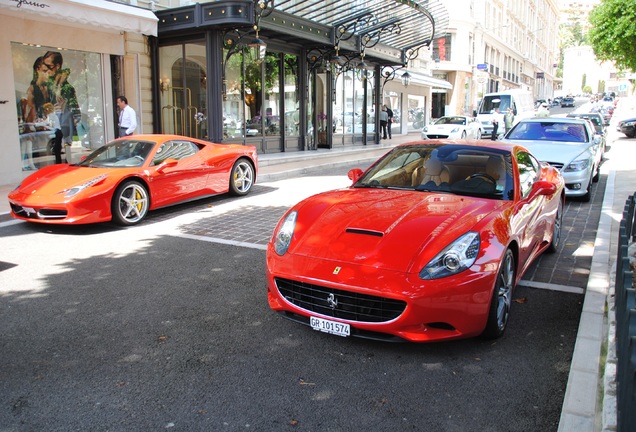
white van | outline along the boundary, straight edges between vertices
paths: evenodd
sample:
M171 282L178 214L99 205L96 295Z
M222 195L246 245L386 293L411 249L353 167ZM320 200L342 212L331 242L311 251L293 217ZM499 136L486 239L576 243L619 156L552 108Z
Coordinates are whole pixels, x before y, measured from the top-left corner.
M514 123L516 124L521 119L535 116L533 96L529 91L518 89L512 89L500 92L486 94L481 101L476 116L482 125L483 135L491 136L493 129L493 118L498 119L498 134L504 133L504 124L503 117L509 107L512 107L515 118Z

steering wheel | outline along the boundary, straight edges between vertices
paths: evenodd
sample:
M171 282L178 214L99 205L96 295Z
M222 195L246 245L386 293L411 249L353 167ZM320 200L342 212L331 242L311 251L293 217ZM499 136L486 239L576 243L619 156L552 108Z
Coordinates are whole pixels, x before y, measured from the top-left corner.
M469 179L478 178L482 178L496 185L497 183L496 179L495 179L490 175L486 173L482 172L478 172L469 176Z

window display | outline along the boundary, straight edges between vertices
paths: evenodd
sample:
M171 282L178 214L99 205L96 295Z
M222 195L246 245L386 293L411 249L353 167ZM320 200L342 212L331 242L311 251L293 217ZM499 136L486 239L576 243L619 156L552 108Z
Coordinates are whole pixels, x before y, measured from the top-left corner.
M97 148L104 144L102 73L100 54L12 43L12 51L21 152L22 170L34 170L44 166L65 161L71 163L76 161L72 154Z

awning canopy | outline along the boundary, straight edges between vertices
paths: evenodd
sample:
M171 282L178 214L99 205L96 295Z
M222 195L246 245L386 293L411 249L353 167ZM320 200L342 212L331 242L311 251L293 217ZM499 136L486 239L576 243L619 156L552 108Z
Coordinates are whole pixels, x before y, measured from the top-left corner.
M60 24L66 22L77 23L83 26L99 27L118 32L122 31L153 36L157 36L157 18L153 12L147 9L135 7L114 2L101 0L48 0L41 2L19 2L15 0L0 0L0 7L3 13L24 18L31 16L40 16L57 20Z
M394 48L401 49L407 49L430 43L433 39L443 36L446 32L449 21L448 11L439 0L358 0L354 1L344 0L283 0L274 2L275 9L295 16L304 19L338 29L343 28L347 33L357 36L368 36Z
M375 57L389 59L397 53L404 59L408 61L411 52L415 52L421 47L428 47L433 40L446 34L449 21L449 15L444 5L438 0L282 0L265 2L270 8L273 3L273 10L278 13L282 13L306 23L313 23L328 30L331 45L350 51L364 51ZM272 23L273 19L266 19L264 27ZM280 26L277 31L285 31ZM318 26L314 31L319 32Z
M432 76L422 74L415 72L409 72L411 83L429 86L435 88L441 89L445 89L449 90L453 88L452 84L448 81L432 77ZM398 72L401 78L402 73Z

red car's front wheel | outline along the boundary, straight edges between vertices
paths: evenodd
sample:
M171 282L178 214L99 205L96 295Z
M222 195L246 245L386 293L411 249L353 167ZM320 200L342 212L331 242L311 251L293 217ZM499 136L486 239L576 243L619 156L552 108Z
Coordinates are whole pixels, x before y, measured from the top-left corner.
M114 222L120 225L133 225L139 223L147 214L149 207L149 200L148 193L144 185L137 181L126 181L119 186L116 190L111 203L112 218Z
M515 259L511 250L507 249L505 253L499 269L489 310L487 324L482 336L487 339L492 339L500 337L505 331L510 314L515 276Z

